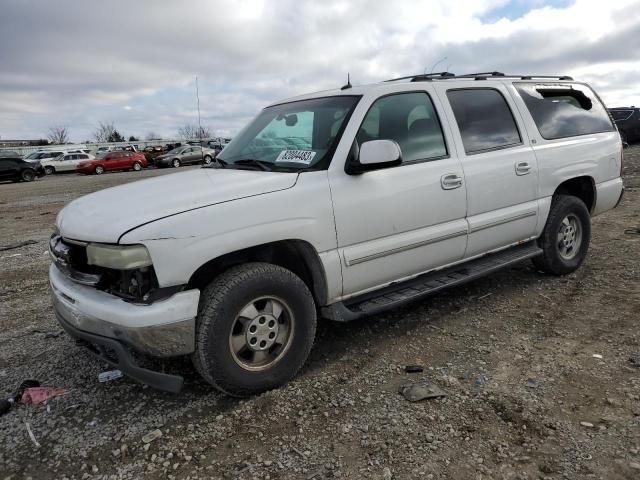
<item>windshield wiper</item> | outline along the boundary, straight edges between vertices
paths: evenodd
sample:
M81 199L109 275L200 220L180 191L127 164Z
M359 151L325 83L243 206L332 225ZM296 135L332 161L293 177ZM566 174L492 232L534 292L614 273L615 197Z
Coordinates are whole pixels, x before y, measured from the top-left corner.
M241 165L256 166L262 170L267 171L272 171L274 165L270 162L253 159L240 159L242 160L237 160L232 163L235 165Z

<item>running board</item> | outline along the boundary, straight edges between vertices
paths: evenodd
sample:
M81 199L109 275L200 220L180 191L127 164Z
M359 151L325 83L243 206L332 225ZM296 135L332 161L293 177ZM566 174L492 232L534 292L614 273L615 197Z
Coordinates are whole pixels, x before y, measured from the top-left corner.
M462 284L476 279L511 265L542 254L542 249L538 248L535 240L524 244L513 247L444 269L430 272L406 281L392 284L379 290L321 308L322 317L332 320L343 322L378 313L424 297L444 289Z

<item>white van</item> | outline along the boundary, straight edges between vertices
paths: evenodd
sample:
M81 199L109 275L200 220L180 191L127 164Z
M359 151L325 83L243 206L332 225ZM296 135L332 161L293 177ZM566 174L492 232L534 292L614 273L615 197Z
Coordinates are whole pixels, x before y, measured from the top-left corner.
M140 368L130 351L160 357L190 355L197 370L210 384L232 395L250 395L280 386L294 376L304 363L314 342L317 316L343 322L376 313L529 259L550 275L565 275L578 269L588 254L592 217L617 206L623 194L621 138L600 99L589 86L567 77L511 76L495 73L460 76L448 74L419 75L358 87L346 87L282 100L264 109L207 167L107 189L73 201L59 213L51 243L50 281L57 318L68 332L132 378L172 392L181 389L182 377Z

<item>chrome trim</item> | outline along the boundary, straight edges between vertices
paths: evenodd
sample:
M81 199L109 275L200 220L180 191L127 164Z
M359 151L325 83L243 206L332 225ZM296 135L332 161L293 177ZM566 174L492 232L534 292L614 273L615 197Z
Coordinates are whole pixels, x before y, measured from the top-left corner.
M63 241L67 243L79 246L83 246L85 247L90 243L88 242L80 241L78 240L70 239L66 237L62 237Z
M514 216L499 220L483 225L472 228L469 229L469 234L473 233L490 228L508 223L514 221L526 218L537 215L537 211L528 211L530 212L525 212Z
M347 267L355 265L386 256L425 246L442 241L458 237L467 234L467 229L445 235L402 246L365 256L356 258L349 260L345 259Z

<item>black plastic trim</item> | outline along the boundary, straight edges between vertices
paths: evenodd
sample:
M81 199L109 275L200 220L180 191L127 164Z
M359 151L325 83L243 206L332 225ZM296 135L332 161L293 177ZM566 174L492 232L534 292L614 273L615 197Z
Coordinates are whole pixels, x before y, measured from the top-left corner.
M180 393L184 382L183 376L165 374L140 367L136 364L134 359L123 343L111 338L83 331L73 326L64 320L61 316L57 314L57 319L61 325L69 335L76 339L78 344L88 349L88 351L101 360L118 369L131 378L139 382L150 386L157 389L173 393ZM118 360L114 360L107 355L104 349L105 347L114 351Z

